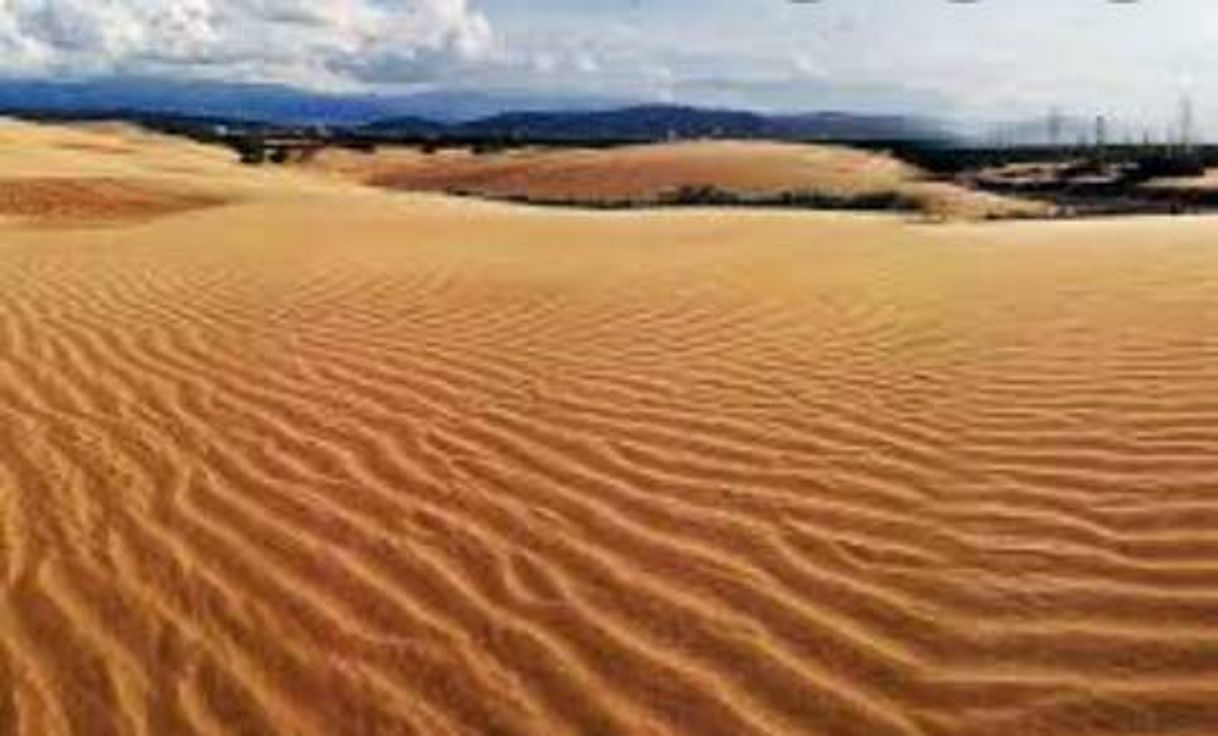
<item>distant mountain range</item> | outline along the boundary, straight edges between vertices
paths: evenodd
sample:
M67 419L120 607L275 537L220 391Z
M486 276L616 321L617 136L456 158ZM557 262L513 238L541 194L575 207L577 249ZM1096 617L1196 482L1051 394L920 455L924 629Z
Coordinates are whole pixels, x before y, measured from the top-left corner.
M667 105L642 105L599 111L553 111L504 113L448 127L449 132L476 137L520 138L530 140L652 140L670 138L717 137L793 140L821 139L865 141L944 137L945 133L931 122L900 116L863 115L832 112L792 115L770 115L752 112ZM386 119L364 127L382 134L408 130L413 121Z
M0 113L54 115L86 114L99 111L125 111L131 115L146 114L257 121L277 124L355 126L384 118L413 116L448 124L476 119L508 111L563 109L599 110L623 106L633 101L601 97L442 90L405 94L328 94L275 85L137 78L104 78L82 81L0 79Z
M898 115L871 115L830 112L803 114L773 114L672 105L642 105L626 100L581 96L445 90L403 95L324 94L280 86L118 78L83 81L0 80L0 114L59 119L112 118L187 126L230 123L269 126L324 126L385 137L451 136L565 141L612 140L650 140L704 136L787 139L880 140L947 137L943 127L931 121Z

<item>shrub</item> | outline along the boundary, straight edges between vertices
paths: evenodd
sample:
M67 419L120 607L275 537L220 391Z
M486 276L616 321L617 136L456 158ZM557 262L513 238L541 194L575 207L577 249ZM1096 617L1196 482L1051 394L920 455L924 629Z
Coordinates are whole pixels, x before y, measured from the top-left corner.
M1187 153L1179 154L1155 154L1144 156L1138 159L1130 177L1140 181L1156 178L1169 177L1197 177L1205 175L1206 169L1204 160L1199 156Z
M266 148L262 140L254 138L240 139L233 144L240 157L240 161L244 164L251 165L256 165L264 163L267 157Z

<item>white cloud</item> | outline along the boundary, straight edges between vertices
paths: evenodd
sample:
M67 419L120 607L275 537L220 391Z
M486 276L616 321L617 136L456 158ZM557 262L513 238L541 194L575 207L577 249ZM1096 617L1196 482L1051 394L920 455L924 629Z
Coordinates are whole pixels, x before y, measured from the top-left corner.
M595 55L589 51L585 50L581 50L574 53L573 58L573 62L576 69L584 74L593 74L601 71L601 64Z
M558 61L553 54L545 51L539 51L532 56L532 66L538 73L545 74L553 73L557 67Z
M490 23L465 0L0 0L0 66L10 74L155 73L168 71L322 86L367 81L386 83L420 78L420 67L466 62L487 54L493 45ZM365 74L375 75L375 80L362 79Z

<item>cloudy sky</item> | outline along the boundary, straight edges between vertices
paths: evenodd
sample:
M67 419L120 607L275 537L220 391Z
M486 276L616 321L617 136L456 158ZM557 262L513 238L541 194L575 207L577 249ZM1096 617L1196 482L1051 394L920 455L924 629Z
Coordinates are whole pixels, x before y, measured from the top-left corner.
M1203 125L1207 99L1218 100L1218 4L1212 0L1151 0L1119 5L1106 0L981 0L968 6L943 0L823 0L811 5L783 0L0 0L0 69L10 76L55 78L130 75L278 82L323 89L404 90L451 87L595 94L612 97L794 109L839 108L919 112L987 119L1035 118L1054 105L1081 117L1103 113L1137 126L1166 126L1184 93L1193 95Z

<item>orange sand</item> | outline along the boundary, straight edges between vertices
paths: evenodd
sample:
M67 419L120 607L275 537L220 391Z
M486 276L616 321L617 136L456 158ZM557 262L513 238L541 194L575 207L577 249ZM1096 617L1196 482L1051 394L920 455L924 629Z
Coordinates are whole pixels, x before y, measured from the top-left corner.
M118 166L226 195L232 204L97 229L0 224L0 734L366 734L980 736L1218 733L1218 221L1204 219L924 226L889 217L700 211L591 215L379 192L293 173L246 170L203 148L130 138L136 154L70 153L83 173ZM4 127L30 160L56 161L62 136L108 134Z
M899 193L923 211L937 217L976 219L981 217L1047 214L1049 206L970 190L952 183L927 181L923 172L890 156L841 147L734 141L704 141L635 146L602 150L529 149L477 155L463 150L438 152L428 155L411 148L387 148L371 155L330 148L307 160L308 168L383 187L412 191L457 192L500 198L510 197L595 203L607 200L652 201L683 186L709 186L744 195L776 195L791 192L841 196Z

